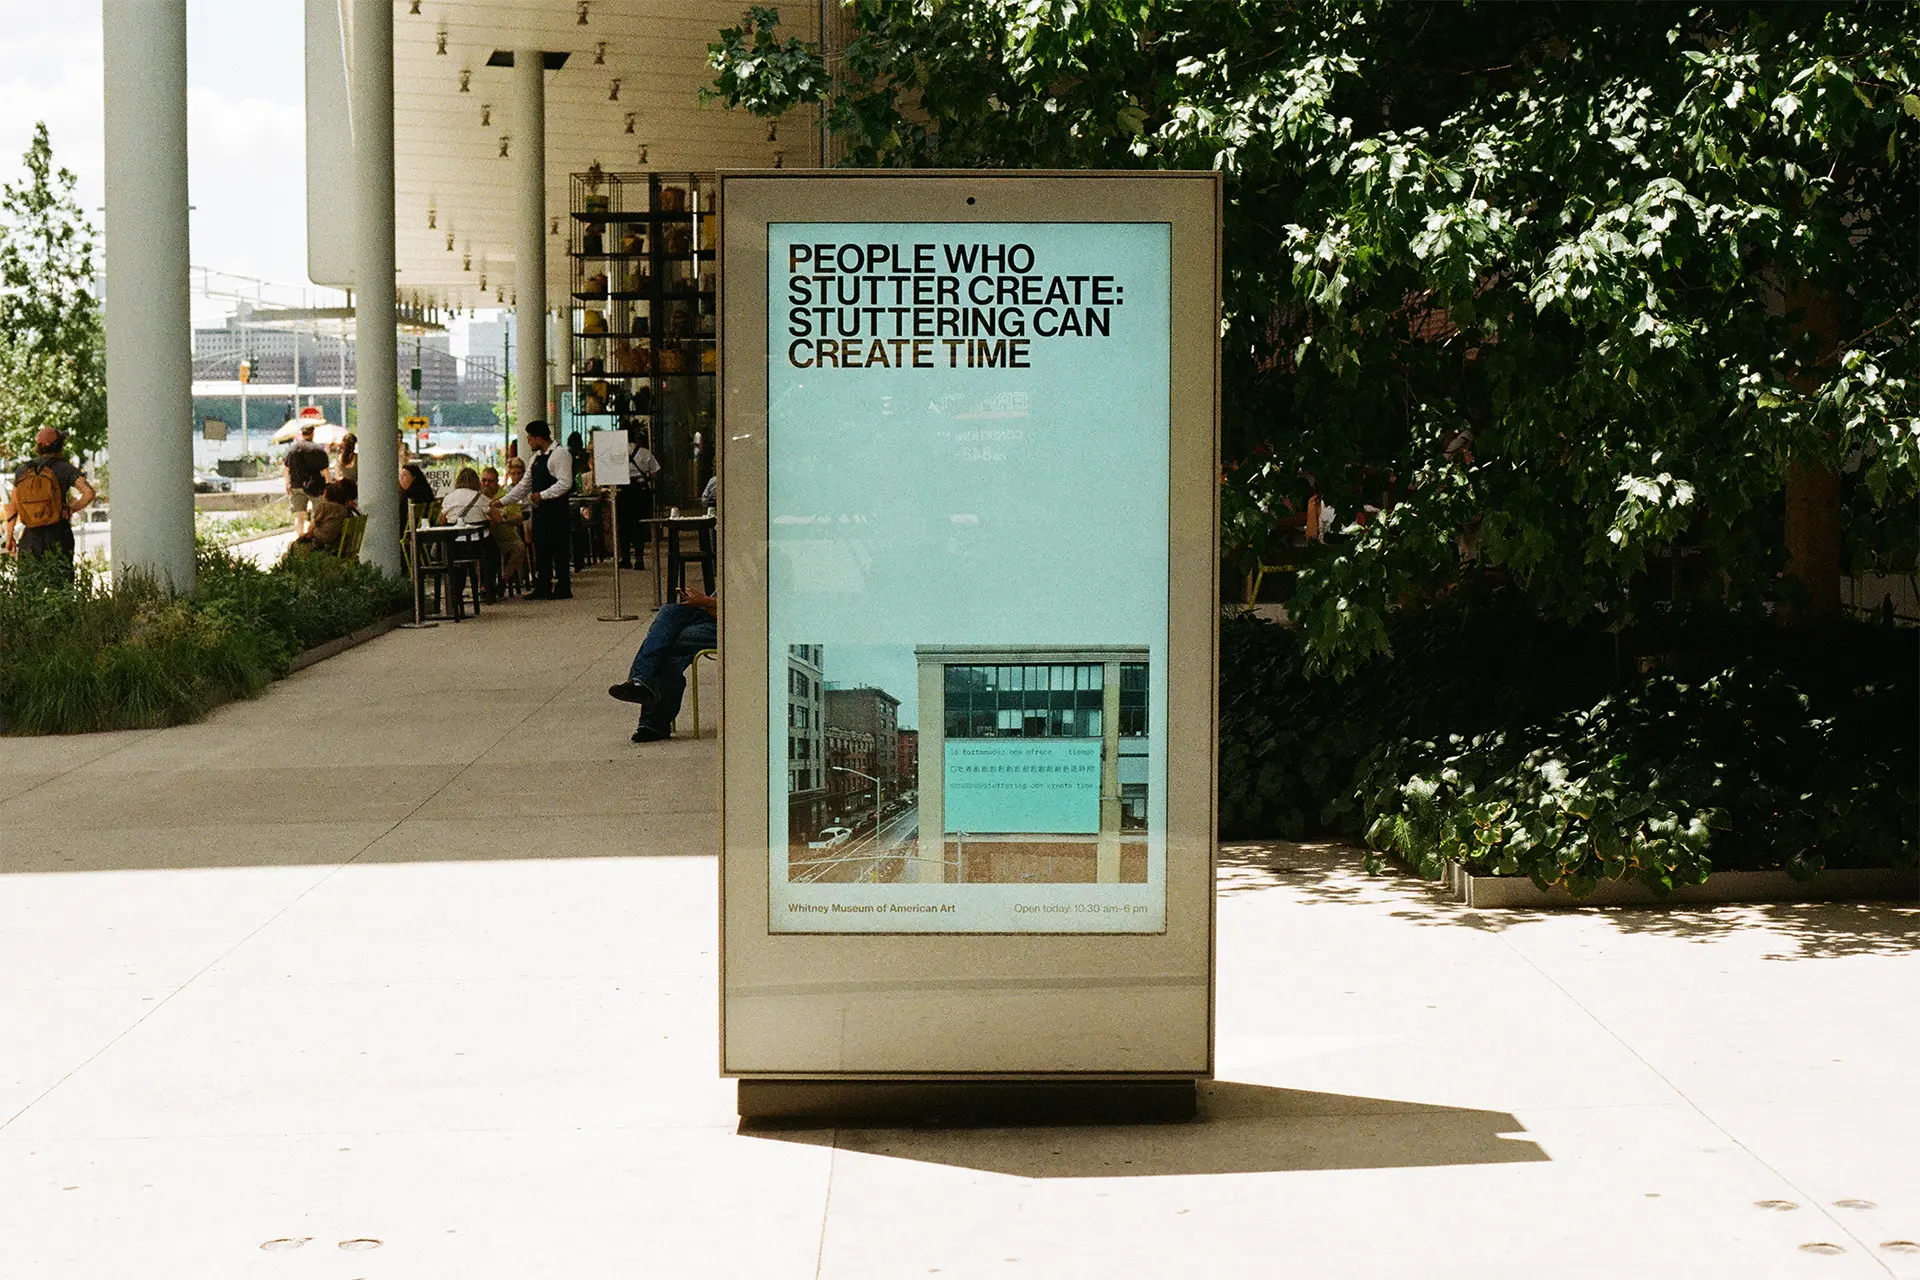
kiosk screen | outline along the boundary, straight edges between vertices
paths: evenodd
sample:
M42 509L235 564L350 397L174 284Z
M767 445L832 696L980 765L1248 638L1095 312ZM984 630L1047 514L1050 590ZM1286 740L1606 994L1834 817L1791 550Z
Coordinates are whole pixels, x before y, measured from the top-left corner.
M1170 227L1149 223L773 223L769 240L768 547L771 928L773 932L1071 933L1164 931L1170 401Z

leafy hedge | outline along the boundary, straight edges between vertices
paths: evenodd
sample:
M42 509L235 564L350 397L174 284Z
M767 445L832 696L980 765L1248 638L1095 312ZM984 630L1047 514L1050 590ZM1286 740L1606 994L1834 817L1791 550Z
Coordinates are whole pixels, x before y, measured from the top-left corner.
M197 588L191 597L176 598L150 581L130 576L116 586L101 585L85 572L72 586L46 575L34 562L8 563L0 575L0 726L13 733L40 734L158 727L194 720L222 701L253 695L284 673L295 654L386 617L405 603L405 587L371 568L322 557L299 557L269 571L210 547L200 549Z
M1395 657L1370 663L1345 682L1310 677L1295 633L1257 618L1233 618L1222 631L1221 824L1225 836L1333 834L1367 841L1376 865L1390 853L1430 877L1454 859L1483 874L1522 875L1584 895L1601 879L1633 879L1659 891L1704 881L1711 870L1784 868L1805 878L1828 866L1913 866L1920 837L1920 791L1915 784L1916 632L1854 623L1808 636L1778 629L1735 629L1724 619L1670 622L1661 631L1624 639L1603 629L1549 626L1497 600L1407 615L1394 624Z

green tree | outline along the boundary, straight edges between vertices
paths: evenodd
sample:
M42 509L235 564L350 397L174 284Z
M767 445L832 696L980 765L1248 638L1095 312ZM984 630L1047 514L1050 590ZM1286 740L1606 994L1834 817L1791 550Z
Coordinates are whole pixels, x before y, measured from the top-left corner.
M55 166L46 124L40 122L24 158L25 178L0 186L0 451L16 456L30 451L33 433L45 425L68 431L71 449L80 453L96 452L107 443L104 342L99 303L92 291L95 274L93 230L74 197L74 174Z
M850 164L876 166L1214 168L1225 173L1224 505L1229 553L1248 571L1285 541L1274 532L1318 495L1339 514L1325 543L1291 551L1298 572L1290 604L1314 661L1338 673L1387 648L1386 618L1405 603L1485 584L1523 593L1542 614L1636 620L1675 587L1742 610L1835 599L1840 566L1912 569L1913 542L1878 530L1915 524L1919 486L1920 221L1914 200L1920 9L1874 4L1223 4L1213 0L857 0L852 40L830 68L816 47L780 38L776 13L757 8L711 47L720 99L771 116L820 99Z

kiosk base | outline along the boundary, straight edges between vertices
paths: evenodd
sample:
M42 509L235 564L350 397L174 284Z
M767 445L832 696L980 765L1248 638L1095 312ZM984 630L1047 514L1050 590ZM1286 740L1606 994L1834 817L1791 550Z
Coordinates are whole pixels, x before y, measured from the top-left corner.
M1195 1080L985 1080L981 1081L783 1080L738 1080L738 1113L748 1127L1008 1127L1034 1125L1179 1123L1193 1120L1198 1111Z

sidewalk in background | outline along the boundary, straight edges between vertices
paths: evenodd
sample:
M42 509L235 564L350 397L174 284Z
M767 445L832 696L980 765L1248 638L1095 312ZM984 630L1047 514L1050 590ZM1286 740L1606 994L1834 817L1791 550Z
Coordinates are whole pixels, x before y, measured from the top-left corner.
M573 602L487 607L477 621L382 636L191 727L0 744L0 1274L27 1277L459 1277L1041 1277L1918 1277L1920 1109L1912 1103L1920 1040L1920 908L1881 905L1535 914L1467 911L1417 881L1364 877L1351 853L1286 845L1234 847L1222 859L1218 1071L1201 1122L1169 1128L738 1133L729 1083L716 1078L715 740L630 745L633 709L609 700L645 624L598 624L611 578L602 568L577 579Z

